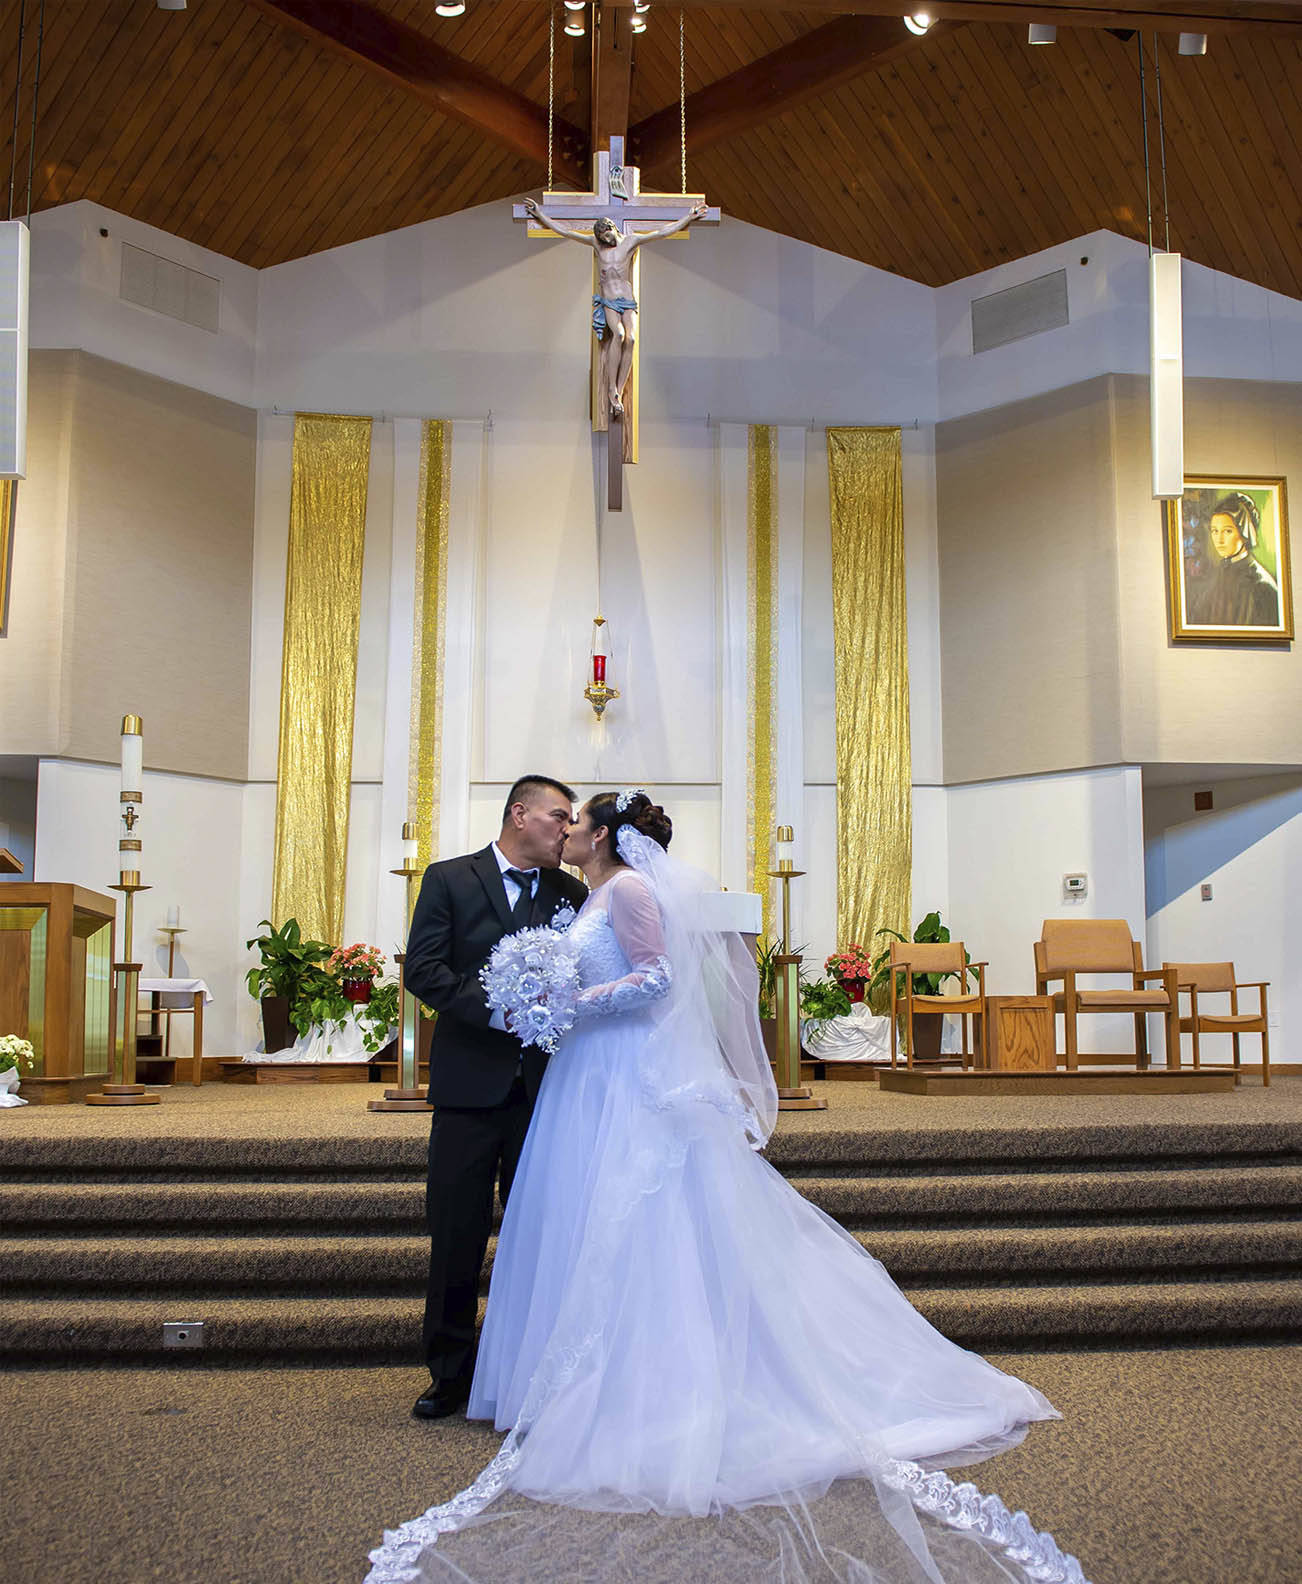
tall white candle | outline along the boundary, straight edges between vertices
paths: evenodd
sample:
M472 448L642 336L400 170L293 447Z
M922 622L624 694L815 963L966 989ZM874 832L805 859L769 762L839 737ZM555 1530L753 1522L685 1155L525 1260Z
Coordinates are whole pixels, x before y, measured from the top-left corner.
M143 737L136 733L124 733L121 738L121 790L125 792L141 792L143 777Z
M170 928L180 928L180 910L179 905L169 908L167 916L167 926Z

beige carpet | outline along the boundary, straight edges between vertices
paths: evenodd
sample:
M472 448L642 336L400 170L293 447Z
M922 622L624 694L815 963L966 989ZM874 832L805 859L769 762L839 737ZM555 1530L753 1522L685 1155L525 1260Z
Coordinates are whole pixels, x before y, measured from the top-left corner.
M421 1380L412 1370L17 1371L0 1374L0 1420L5 1426L5 1527L0 1578L32 1584L334 1584L360 1580L380 1530L455 1492L492 1453L498 1437L460 1420L425 1425L407 1417ZM1022 1355L995 1360L1043 1389L1064 1413L1063 1421L1035 1427L1023 1446L962 1474L1030 1515L1078 1556L1094 1584L1293 1584L1302 1574L1302 1531L1296 1499L1297 1416L1302 1360L1302 1347Z
M825 1112L782 1112L776 1136L848 1131L1042 1129L1048 1132L1104 1124L1139 1126L1302 1123L1302 1079L1280 1078L1267 1088L1250 1078L1229 1094L1152 1096L1112 1095L929 1097L882 1093L874 1083L828 1081L811 1087L830 1102ZM382 1086L363 1084L277 1084L253 1086L209 1082L198 1088L181 1084L164 1089L159 1106L121 1108L78 1105L38 1105L0 1110L0 1139L24 1137L161 1138L212 1136L261 1138L315 1136L423 1138L429 1130L428 1113L372 1113L365 1102L382 1094Z

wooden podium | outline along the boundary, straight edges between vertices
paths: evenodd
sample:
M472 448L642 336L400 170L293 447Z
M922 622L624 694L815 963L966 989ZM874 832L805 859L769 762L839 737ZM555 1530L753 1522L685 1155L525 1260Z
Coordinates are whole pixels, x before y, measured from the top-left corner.
M35 1103L80 1100L110 1073L113 1045L113 969L116 899L70 884L6 882L0 885L0 1030L26 1038L34 1045L35 1071L21 1077L21 1096Z

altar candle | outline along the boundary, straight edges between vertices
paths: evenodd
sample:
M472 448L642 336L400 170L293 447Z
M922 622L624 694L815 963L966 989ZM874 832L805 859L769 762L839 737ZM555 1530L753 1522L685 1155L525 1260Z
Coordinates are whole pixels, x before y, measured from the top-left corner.
M402 834L403 838L403 853L404 863L414 862L418 855L418 839L416 833L416 827L414 821L408 821L403 824Z
M121 792L140 795L143 783L143 747L142 724L140 716L128 715L123 718L121 732Z
M179 906L173 906L169 908L167 916L167 924L168 928L180 928L180 910Z
M606 655L601 653L594 653L592 658L593 678L593 683L604 683L606 678Z

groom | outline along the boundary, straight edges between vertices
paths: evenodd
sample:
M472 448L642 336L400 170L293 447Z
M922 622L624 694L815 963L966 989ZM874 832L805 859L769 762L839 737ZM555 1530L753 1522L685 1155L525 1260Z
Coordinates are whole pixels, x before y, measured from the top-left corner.
M434 1420L458 1412L467 1402L474 1366L479 1281L491 1225L494 1185L506 1203L547 1059L537 1047L525 1047L506 1029L500 1012L490 1013L477 975L501 937L531 925L545 925L565 903L577 910L587 894L586 887L559 868L561 850L573 818L574 793L566 784L540 775L517 779L507 797L498 839L477 853L434 863L426 870L410 931L404 970L406 987L438 1015L432 1038L428 1098L434 1109L429 1147L426 1207L431 1249L423 1335L431 1383L413 1407L413 1416Z

